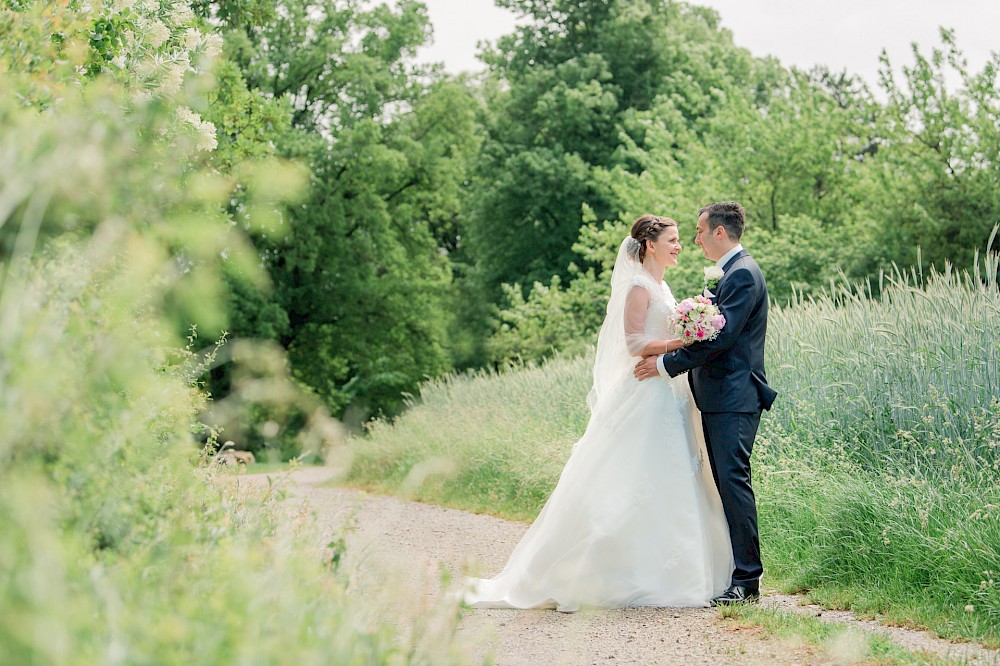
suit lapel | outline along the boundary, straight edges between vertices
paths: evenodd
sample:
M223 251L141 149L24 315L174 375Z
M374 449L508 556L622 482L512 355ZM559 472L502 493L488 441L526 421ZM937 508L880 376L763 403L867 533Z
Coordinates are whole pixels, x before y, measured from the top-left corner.
M745 256L749 255L748 251L744 248L739 252L729 259L723 268L723 272L726 273L737 260Z
M723 268L724 275L719 281L714 292L708 291L711 294L710 299L714 305L718 303L718 295L719 289L729 270L736 261L741 258L749 255L748 251L744 248L727 261Z

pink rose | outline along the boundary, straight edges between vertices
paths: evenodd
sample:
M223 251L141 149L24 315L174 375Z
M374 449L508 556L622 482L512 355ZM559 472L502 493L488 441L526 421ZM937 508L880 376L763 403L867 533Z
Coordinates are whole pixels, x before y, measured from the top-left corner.
M685 299L678 305L676 311L680 314L686 314L693 310L695 306L694 302L690 299Z
M725 325L726 321L723 315L719 314L719 315L714 316L711 322L712 327L717 330L722 330Z
M700 328L697 332L697 336L699 339L704 338L705 334L706 333L702 330Z

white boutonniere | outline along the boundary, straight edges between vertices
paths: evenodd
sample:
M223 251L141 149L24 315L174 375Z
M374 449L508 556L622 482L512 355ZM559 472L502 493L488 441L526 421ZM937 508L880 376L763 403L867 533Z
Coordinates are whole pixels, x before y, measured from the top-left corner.
M709 291L714 291L719 282L724 275L724 271L717 266L709 266L704 269L704 279L705 289Z

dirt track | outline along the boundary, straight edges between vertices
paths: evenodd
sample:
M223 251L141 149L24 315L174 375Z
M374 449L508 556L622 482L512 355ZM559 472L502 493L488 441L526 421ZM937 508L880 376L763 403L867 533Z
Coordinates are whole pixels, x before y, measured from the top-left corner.
M852 645L847 644L839 654L828 654L806 646L770 637L757 628L744 628L721 618L715 609L660 609L642 608L561 614L553 611L464 610L457 641L472 663L481 663L490 654L498 665L599 664L830 664L851 662ZM306 468L284 476L294 504L304 503L315 513L326 544L347 528L344 566L359 594L384 596L386 587L394 588L391 599L412 599L412 606L391 614L400 619L428 613L442 593L441 571L457 578L466 572L489 576L499 571L526 528L525 524L325 485L331 473L323 468ZM857 622L847 613L823 613L824 618L845 621L866 630L884 633L911 650L923 650L980 664L1000 664L997 652L935 639L923 632L887 628L874 622ZM762 602L790 611L817 614L819 609L804 607L801 598L767 593Z

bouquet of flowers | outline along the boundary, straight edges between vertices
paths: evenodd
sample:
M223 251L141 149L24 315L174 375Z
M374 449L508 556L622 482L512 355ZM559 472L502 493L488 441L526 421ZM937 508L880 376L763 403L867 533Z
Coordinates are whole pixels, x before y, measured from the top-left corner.
M687 342L709 341L715 339L726 324L725 318L711 301L703 296L685 299L678 304L672 317L675 332L678 338Z

